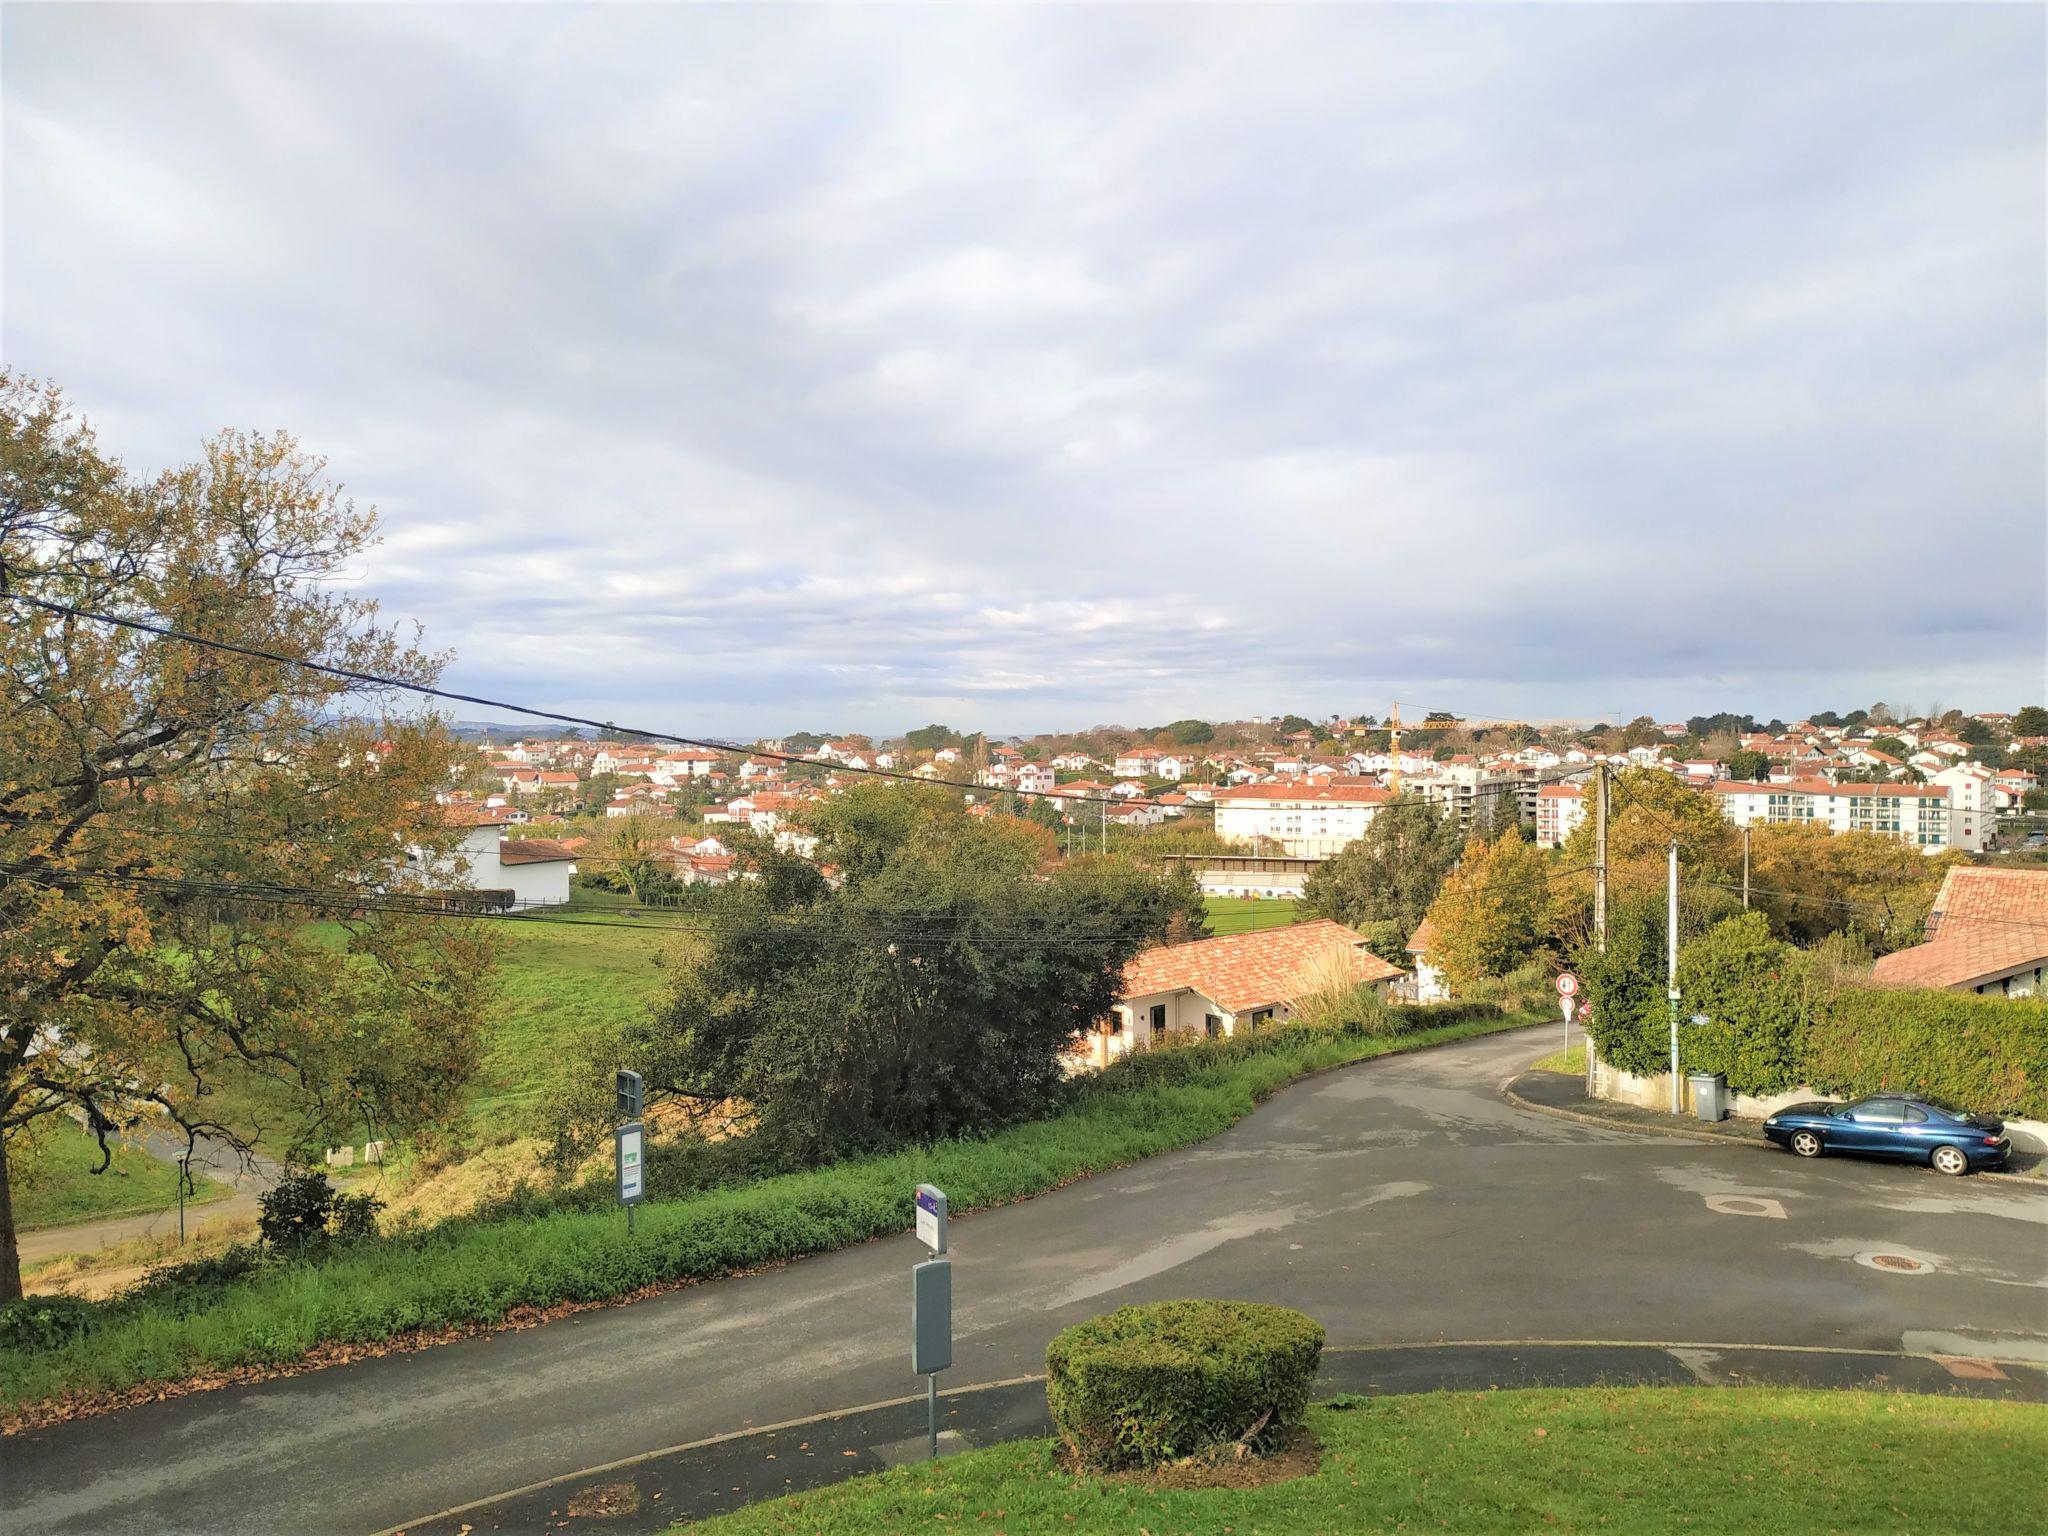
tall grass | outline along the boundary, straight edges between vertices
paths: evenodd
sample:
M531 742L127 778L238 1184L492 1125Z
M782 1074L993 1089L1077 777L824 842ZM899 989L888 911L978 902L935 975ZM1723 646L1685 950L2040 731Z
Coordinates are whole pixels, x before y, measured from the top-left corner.
M406 1333L499 1322L516 1309L611 1300L653 1286L706 1278L848 1245L905 1228L907 1192L922 1180L946 1187L955 1212L988 1208L1215 1135L1249 1113L1260 1100L1304 1073L1378 1055L1518 1027L1528 1020L1495 1014L1391 1036L1288 1027L1185 1049L1138 1054L1085 1082L1067 1112L978 1139L952 1140L642 1206L633 1240L617 1211L554 1209L528 1220L454 1223L336 1254L320 1262L268 1268L226 1284L146 1294L93 1307L77 1335L55 1343L12 1343L0 1360L0 1406L6 1409L230 1368L292 1362L322 1344L362 1344Z

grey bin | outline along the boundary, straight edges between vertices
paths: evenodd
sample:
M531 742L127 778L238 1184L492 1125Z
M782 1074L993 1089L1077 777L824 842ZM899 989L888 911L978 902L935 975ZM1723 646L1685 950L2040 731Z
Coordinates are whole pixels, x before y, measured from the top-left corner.
M1726 1075L1719 1073L1694 1073L1689 1075L1688 1081L1692 1092L1697 1116L1702 1121L1717 1122L1727 1117L1729 1113Z

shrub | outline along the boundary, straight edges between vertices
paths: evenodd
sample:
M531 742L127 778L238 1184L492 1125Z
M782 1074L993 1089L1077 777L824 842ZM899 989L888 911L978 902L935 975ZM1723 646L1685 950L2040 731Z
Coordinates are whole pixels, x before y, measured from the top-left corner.
M377 1235L376 1215L383 1203L371 1194L338 1195L322 1174L309 1170L290 1170L259 1197L259 1230L266 1245L287 1257L318 1254L334 1244L355 1244Z
M1989 998L1955 992L1852 989L1843 991L1806 1026L1802 1075L1816 1089L1852 1096L1883 1091L1915 1092L1977 1111L2048 1118L2048 1000Z
M1256 1443L1301 1420L1324 1345L1324 1329L1306 1314L1278 1306L1213 1300L1178 1300L1128 1308L1065 1330L1052 1341L1047 1354L1047 1393L1052 1418L1062 1437L1083 1465L1100 1469L1153 1465L1251 1435Z
M1406 1033L1499 1018L1505 1010L1498 1002L1468 999L1435 1003L1394 1005L1390 1010L1395 1019L1398 1032Z
M54 1347L68 1343L86 1332L96 1314L92 1304L79 1298L64 1296L40 1296L12 1301L0 1306L0 1346L10 1351Z

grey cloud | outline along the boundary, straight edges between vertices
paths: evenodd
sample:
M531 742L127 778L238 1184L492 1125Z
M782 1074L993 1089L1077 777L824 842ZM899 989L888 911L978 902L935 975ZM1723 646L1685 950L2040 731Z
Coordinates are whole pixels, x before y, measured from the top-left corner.
M2043 18L2024 8L918 9L10 8L4 73L7 360L62 380L138 467L178 458L218 424L290 425L385 513L390 539L360 583L459 653L456 684L720 733L819 723L892 730L934 715L1007 729L1416 698L1545 714L1799 710L1918 693L1989 708L2040 694L2044 616Z

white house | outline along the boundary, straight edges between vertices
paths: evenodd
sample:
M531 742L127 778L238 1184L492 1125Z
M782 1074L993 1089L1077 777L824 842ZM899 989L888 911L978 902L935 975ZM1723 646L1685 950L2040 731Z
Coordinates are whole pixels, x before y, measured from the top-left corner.
M1053 789L1055 782L1055 773L1049 765L1035 762L1022 762L1017 765L1013 786L1018 792L1028 794L1044 794Z
M489 883L492 888L511 888L516 907L562 904L570 900L570 882L575 870L575 854L559 842L545 839L506 840L496 849L497 877Z
M1319 780L1314 783L1250 784L1216 790L1214 797L1216 832L1224 840L1253 849L1266 848L1296 856L1321 857L1335 854L1362 835L1379 808L1394 797L1377 784Z
M574 872L574 854L559 843L543 840L503 840L501 813L450 806L446 813L451 820L467 827L463 839L446 859L429 859L419 848L409 850L408 860L429 887L465 889L479 891L510 891L516 905L564 904L569 898L569 878Z
M1411 996L1417 1003L1433 1003L1451 1000L1451 991L1443 972L1429 957L1438 936L1426 916L1410 937L1407 946L1414 968Z
M1357 933L1325 918L1297 924L1148 950L1127 963L1111 1015L1074 1044L1073 1061L1081 1069L1104 1066L1116 1058L1174 1039L1230 1036L1239 1027L1286 1020L1300 999L1337 980L1372 986L1383 992L1405 973L1371 952Z

